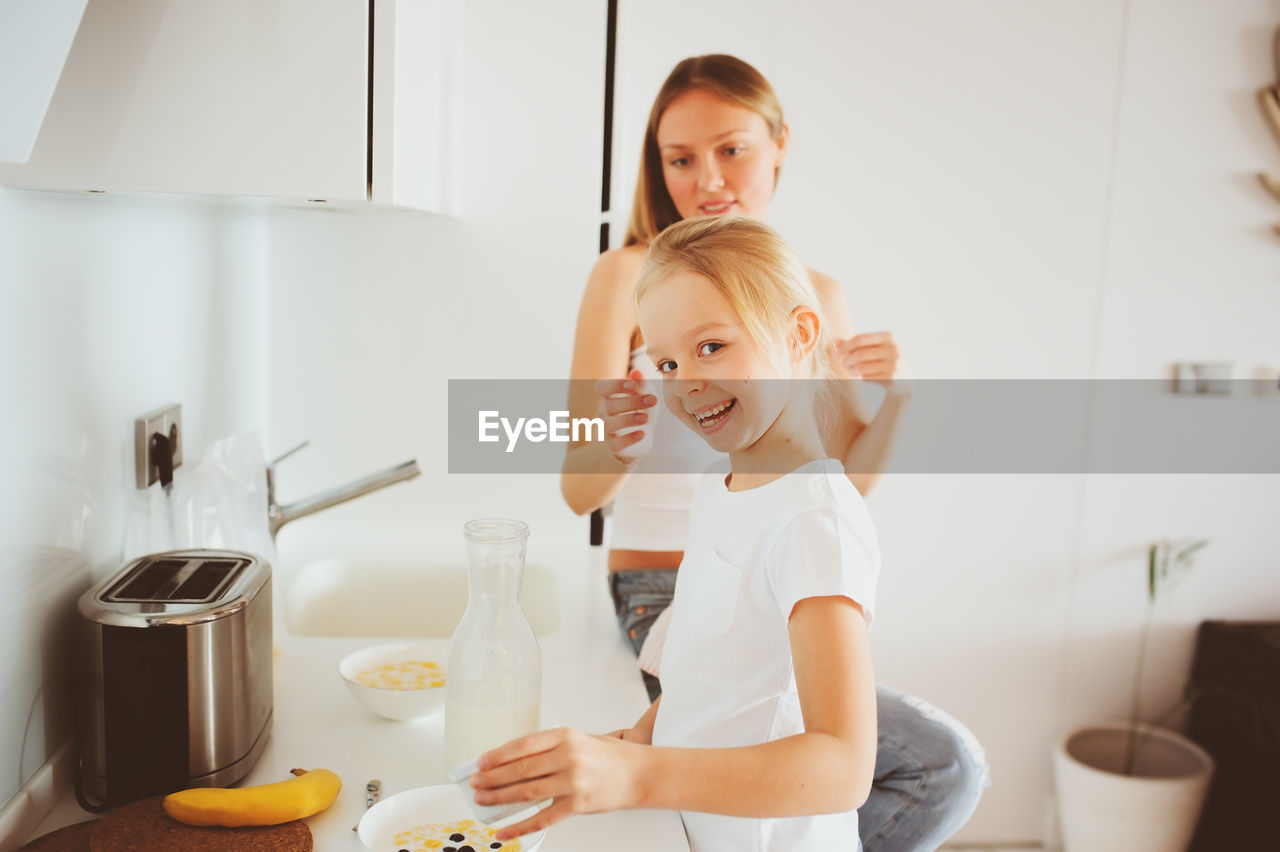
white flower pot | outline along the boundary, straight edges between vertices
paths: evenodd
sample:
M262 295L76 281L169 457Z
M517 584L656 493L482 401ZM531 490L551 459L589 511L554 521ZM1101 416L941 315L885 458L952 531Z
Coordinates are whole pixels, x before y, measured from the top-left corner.
M1145 725L1138 726L1140 749L1133 776L1122 774L1129 728L1127 722L1103 722L1080 727L1065 735L1055 752L1054 769L1065 852L1184 852L1189 847L1204 801L1214 767L1210 754L1175 732Z

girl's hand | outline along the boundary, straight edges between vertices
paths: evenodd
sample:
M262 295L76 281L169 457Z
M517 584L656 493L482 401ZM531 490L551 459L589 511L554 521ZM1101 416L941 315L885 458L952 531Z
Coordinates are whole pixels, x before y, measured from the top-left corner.
M657 396L645 392L645 376L640 370L632 369L626 379L606 379L597 381L593 389L602 399L601 409L605 426L606 444L616 460L629 466L648 450L642 449L637 453L637 447L647 434L647 426L651 416L649 410L657 405ZM622 435L617 433L624 429L634 429Z
M539 732L509 742L480 756L478 763L481 771L471 776L477 802L486 805L516 802L536 802L552 798L552 804L522 822L504 828L496 835L500 841L537 831L576 813L593 813L629 807L638 799L637 746L616 735L592 736L569 728L557 728Z
M909 393L911 376L910 368L902 357L891 331L860 334L835 343L833 358L850 378L861 379L879 384L893 392Z

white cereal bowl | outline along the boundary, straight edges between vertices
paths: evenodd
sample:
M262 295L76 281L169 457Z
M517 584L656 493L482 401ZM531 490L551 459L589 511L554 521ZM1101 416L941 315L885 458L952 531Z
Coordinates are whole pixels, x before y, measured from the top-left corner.
M495 842L500 852L535 852L547 833L546 828L505 843L494 840L489 828L475 819L469 806L456 785L448 784L410 789L381 800L368 809L357 825L357 836L368 852L395 852L399 850L469 845L477 852L492 852ZM445 839L454 831L462 833L465 839L451 843ZM517 821L521 818L513 816L508 821L499 821L495 826ZM430 836L417 836L425 830Z
M381 644L353 652L342 659L338 665L339 672L352 695L369 710L375 714L392 720L405 721L424 718L437 712L444 706L446 685L413 684L413 674L422 667L414 664L425 662L434 662L442 680L446 677L446 664L437 659L439 644L409 642ZM379 681L381 685L371 685L360 680L370 678ZM402 667L413 667L408 673L397 671Z

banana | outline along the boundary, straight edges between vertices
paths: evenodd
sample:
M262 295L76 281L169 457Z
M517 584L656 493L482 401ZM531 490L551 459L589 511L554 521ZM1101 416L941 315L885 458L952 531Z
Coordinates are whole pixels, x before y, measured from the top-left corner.
M172 818L187 825L236 827L274 825L308 817L329 807L335 799L341 787L341 780L334 772L324 769L307 770L293 769L295 777L275 783L242 788L193 788L167 795L163 801L163 809Z

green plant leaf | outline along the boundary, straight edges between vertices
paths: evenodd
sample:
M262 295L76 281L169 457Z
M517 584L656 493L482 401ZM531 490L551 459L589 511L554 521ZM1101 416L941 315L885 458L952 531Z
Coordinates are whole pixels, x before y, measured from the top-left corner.
M1209 543L1209 539L1202 539L1181 547L1167 540L1156 541L1148 546L1147 577L1148 607L1141 627L1133 681L1130 717L1130 730L1124 757L1124 774L1132 774L1134 764L1142 745L1137 741L1136 728L1140 717L1141 701L1141 687L1144 677L1145 661L1152 619L1159 591L1177 577L1183 574L1192 567L1192 554ZM1187 683L1182 697L1170 708L1170 713L1176 712L1190 700L1193 688Z

